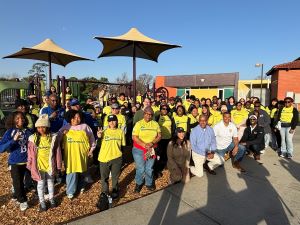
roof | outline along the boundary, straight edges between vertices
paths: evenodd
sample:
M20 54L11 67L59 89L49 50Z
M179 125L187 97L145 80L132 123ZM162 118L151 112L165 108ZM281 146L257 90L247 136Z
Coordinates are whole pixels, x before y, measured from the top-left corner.
M272 75L275 71L280 70L299 70L300 68L300 57L295 60L294 61L281 64L276 65L271 68L266 74L267 76Z
M230 73L210 74L206 74L184 75L179 75L165 76L165 86L170 87L200 87L221 86L235 86L239 78L239 73L237 72L233 72L235 73Z

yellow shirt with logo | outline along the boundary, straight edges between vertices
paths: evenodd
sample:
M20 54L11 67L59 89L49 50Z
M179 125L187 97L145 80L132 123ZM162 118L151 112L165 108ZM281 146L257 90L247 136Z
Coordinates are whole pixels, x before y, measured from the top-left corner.
M151 143L157 137L158 133L161 133L161 130L159 125L156 121L152 120L151 120L148 122L147 122L143 119L136 123L133 129L132 135L140 137L138 138L145 143Z
M160 115L159 118L158 123L160 127L161 131L162 139L170 139L172 135L171 133L172 122L169 116L165 115L166 116Z
M180 117L181 116L175 115L174 118L174 120L176 128L178 127L182 127L186 133L187 130L188 120L188 116L184 115Z
M232 121L230 121L237 125L241 124L243 121L247 120L248 116L249 113L246 110L242 109L240 110L234 109L231 111L231 115Z
M280 121L284 123L291 123L293 116L293 107L284 107L282 110L281 114Z
M115 129L114 129L109 128L104 131L102 136L101 147L98 158L98 161L103 162L108 162L114 159L118 158L122 156L121 147L126 145L124 132L120 129L119 128Z
M50 157L51 139L51 138L47 136L45 137L40 137L40 142L38 147L37 148L37 161L38 169L41 171L45 172L49 172L51 168L50 167L50 162L49 164Z
M216 111L212 110L211 113L211 115L208 120L208 124L212 127L223 119L222 115L220 111Z
M88 154L90 148L89 139L86 132L83 130L74 130L70 129L64 136L63 140L64 152L64 160L67 174L71 173L80 172L78 173L84 172L87 170L87 166Z

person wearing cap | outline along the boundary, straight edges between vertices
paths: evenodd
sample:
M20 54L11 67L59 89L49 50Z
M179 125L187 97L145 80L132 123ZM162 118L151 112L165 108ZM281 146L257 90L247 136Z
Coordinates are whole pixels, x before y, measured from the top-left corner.
M260 151L264 149L264 131L263 127L257 125L257 116L255 115L250 115L249 117L249 121L250 125L245 128L243 135L240 141L240 144L246 148L245 150L253 152L253 156L255 160L259 161L260 159Z
M108 126L106 130L99 129L97 133L98 138L101 139L101 147L100 152L98 158L99 163L100 161L100 172L101 176L102 192L109 193L109 187L108 185L109 175L111 172L112 180L112 193L111 195L113 199L118 198L119 194L118 180L121 172L122 160L122 147L126 145L125 140L125 135L122 129L118 128L117 123L118 125L118 120L116 115L107 115Z
M180 182L186 183L189 182L190 178L190 174L189 169L191 154L191 146L190 141L186 139L185 132L183 128L182 127L178 127L175 132L176 134L168 144L167 149L167 154L168 158L167 167L170 173L170 181L168 181L172 184Z
M77 188L82 192L84 191L84 187L85 185L84 180L87 176L88 162L88 158L93 156L93 152L96 146L95 140L92 129L85 123L83 123L83 116L81 111L70 109L66 114L67 124L62 127L59 131L59 137L62 142L63 149L64 155L64 163L66 171L66 182L67 186L66 190L67 196L70 200L73 198Z
M112 104L111 105L111 114L105 116L104 121L103 128L104 130L108 128L108 116L110 115L114 115L118 118L118 122L117 124L118 128L122 129L125 134L126 134L126 121L125 116L120 113L120 108L118 103L114 103Z
M199 118L199 123L196 127L192 129L190 139L191 144L192 148L192 158L194 162L194 166L190 166L191 173L198 177L203 177L203 168L209 173L216 176L216 172L213 170L224 163L224 161L216 151L217 148L215 134L213 129L208 124L208 117L202 114Z
M293 106L294 99L290 97L286 97L284 100L285 105L283 108L279 109L277 119L275 123L281 125L276 127L278 127L280 131L281 141L281 152L280 157L285 157L289 158L289 159L293 157L293 138L298 122L299 118L299 114L298 110Z
M64 113L65 113L64 109L59 106L58 98L56 94L51 94L49 97L49 106L44 108L41 110L41 114L47 114L49 118L50 122L50 131L53 133L58 132L61 127L63 126L64 120Z
M237 128L236 128L235 124L230 121L231 119L231 115L229 112L225 112L224 114L223 112L223 120L218 123L213 127L216 138L217 148L216 152L227 161L227 157L225 157L226 153L230 153L228 155L233 157L233 167L242 172L245 172L245 169L241 167L240 163L242 160L245 152L245 148L241 145L239 144Z
M152 119L154 114L153 110L150 105L143 109L144 114L144 118L136 123L133 129L132 135L133 141L133 147L132 152L135 163L136 168L136 172L135 179L136 183L135 192L138 193L140 192L142 188L144 183L145 178L145 184L148 190L152 191L156 189L155 187L155 183L153 179L153 169L155 154L153 149L157 147L157 143L161 140L161 131L160 127L158 123Z
M60 145L58 141L56 133L50 133L50 122L47 114L41 114L35 124L37 132L30 136L28 142L28 156L27 167L31 172L31 178L37 182L37 189L40 205L40 211L46 211L47 209L44 196L45 183L47 183L50 204L52 208L56 207L56 203L54 199L54 176L56 172L62 168L62 159Z

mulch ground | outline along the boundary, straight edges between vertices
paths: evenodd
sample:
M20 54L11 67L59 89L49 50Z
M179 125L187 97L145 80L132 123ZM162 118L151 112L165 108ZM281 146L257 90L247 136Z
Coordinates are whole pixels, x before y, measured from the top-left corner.
M33 190L27 194L29 207L24 213L20 211L18 203L15 201L11 200L11 187L12 185L10 173L7 166L7 160L8 154L5 153L0 155L0 224L37 224L41 225L52 224L59 224L71 221L93 214L100 212L96 207L97 200L101 191L101 185L98 177L93 177L95 182L88 186L85 192L76 196L71 200L67 199L65 185L61 184L57 184L55 187L55 198L58 204L56 208L47 210L46 212L39 212L39 204L37 196ZM129 202L152 193L144 187L139 194L134 193L135 181L134 183L135 167L133 162L130 160L124 166L119 181L120 193L120 197L113 201L113 207ZM169 174L167 170L163 170L163 177L158 178L155 182L158 191L168 186L168 180Z

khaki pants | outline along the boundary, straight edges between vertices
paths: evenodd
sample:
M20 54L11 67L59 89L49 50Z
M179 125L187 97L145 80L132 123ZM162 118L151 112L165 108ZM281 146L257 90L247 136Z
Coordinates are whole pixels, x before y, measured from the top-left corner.
M195 166L191 166L190 171L191 169L191 173L198 177L202 177L203 175L203 165L205 162L207 160L209 161L208 166L211 170L213 170L224 163L224 159L217 153L214 154L214 158L212 159L208 159L205 157L207 156L203 156L192 151L192 157Z

